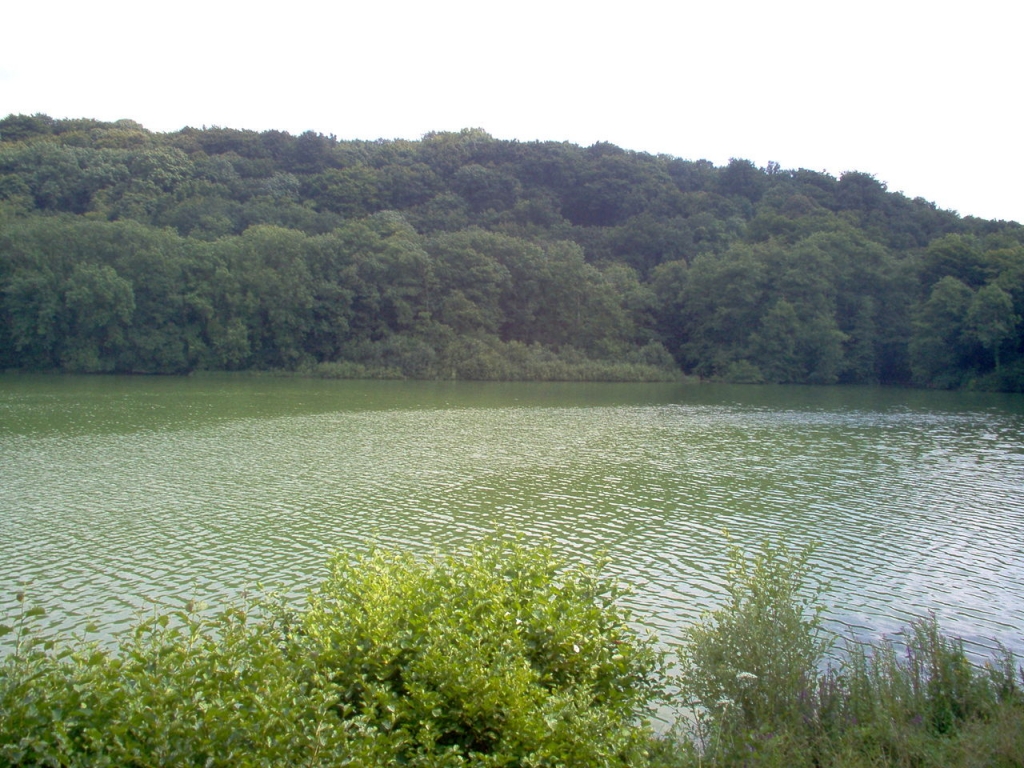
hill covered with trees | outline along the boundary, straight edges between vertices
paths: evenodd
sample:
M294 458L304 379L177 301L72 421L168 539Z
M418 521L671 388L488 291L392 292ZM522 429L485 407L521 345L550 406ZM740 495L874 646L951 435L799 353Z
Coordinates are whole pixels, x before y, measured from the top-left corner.
M1024 226L957 215L887 189L869 173L852 171L839 176L734 159L724 166L629 151L615 146L497 140L479 129L427 134L420 140L341 141L321 134L208 128L154 134L136 123L12 115L0 120L0 368L78 372L182 373L197 370L297 370L323 375L487 379L649 379L685 374L734 381L793 383L879 383L1024 391Z

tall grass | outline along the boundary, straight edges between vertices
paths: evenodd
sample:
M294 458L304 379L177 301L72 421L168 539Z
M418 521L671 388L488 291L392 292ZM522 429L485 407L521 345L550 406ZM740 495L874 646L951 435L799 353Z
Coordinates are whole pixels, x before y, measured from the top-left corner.
M679 682L684 705L693 712L688 727L659 744L656 764L687 766L906 766L915 768L973 766L1024 766L1024 670L1005 648L982 666L970 660L961 641L944 636L935 617L916 619L899 637L868 644L848 642L840 652L828 652L837 642L823 630L819 587L809 566L812 548L792 551L781 545L766 545L752 557L733 548L728 574L726 605L707 615L687 633Z

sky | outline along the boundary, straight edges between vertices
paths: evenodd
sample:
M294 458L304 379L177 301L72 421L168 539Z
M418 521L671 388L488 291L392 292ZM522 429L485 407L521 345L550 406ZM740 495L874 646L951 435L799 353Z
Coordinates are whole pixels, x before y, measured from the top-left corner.
M332 134L340 139L419 138L426 132L478 127L501 139L569 141L586 147L603 140L627 149L725 165L733 157L838 175L853 170L872 174L889 188L965 215L1024 222L1024 156L1021 102L1024 66L1019 52L1024 3L983 0L737 1L733 0L596 2L521 0L517 2L293 0L285 3L180 0L174 4L116 0L9 3L3 13L0 52L0 115L45 113L55 118L131 119L158 133L203 126Z

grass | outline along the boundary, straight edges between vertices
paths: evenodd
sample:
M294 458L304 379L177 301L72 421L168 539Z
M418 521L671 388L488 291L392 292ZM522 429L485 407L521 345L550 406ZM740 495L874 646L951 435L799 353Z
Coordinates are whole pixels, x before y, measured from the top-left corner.
M832 652L836 642L822 628L820 595L809 567L812 548L796 551L767 544L753 557L733 548L727 583L730 601L690 629L681 654L684 660L679 679L684 705L694 713L689 728L666 736L656 748L654 766L761 766L833 768L881 767L934 768L1024 766L1024 669L1007 649L981 666L970 661L961 642L943 634L934 616L916 620L900 637L871 644L848 643L841 652Z

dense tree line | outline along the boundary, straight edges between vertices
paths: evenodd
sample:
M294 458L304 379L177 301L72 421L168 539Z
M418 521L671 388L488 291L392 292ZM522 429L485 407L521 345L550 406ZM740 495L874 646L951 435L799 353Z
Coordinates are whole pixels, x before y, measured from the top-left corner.
M201 369L285 369L343 376L374 375L475 378L652 378L680 369L700 377L753 382L876 383L1024 390L1024 226L965 217L892 192L868 173L827 174L733 160L725 166L627 151L614 146L496 140L480 129L428 134L418 141L342 141L316 133L257 132L214 127L159 134L134 123L12 115L0 120L0 368L35 370L177 373Z

